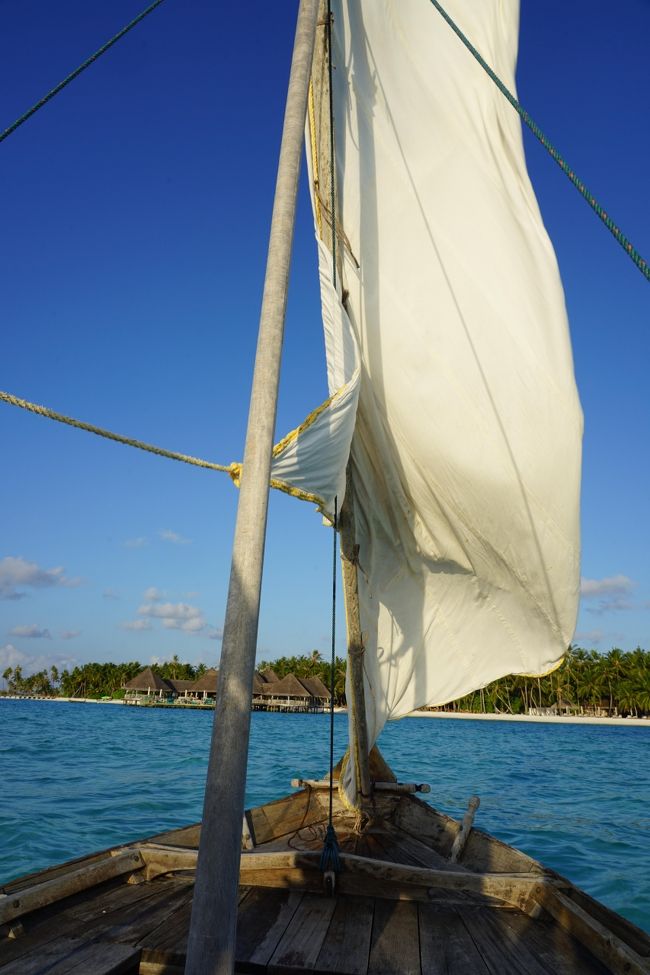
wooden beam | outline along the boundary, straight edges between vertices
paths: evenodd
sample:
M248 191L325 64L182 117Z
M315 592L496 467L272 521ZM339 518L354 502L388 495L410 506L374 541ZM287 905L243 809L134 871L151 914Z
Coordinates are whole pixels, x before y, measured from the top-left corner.
M360 809L369 804L372 792L369 762L369 744L366 714L363 657L365 650L361 628L357 570L358 566L358 549L355 538L354 499L351 460L348 464L346 493L339 520L342 574L347 630L349 678L348 682L349 698L348 703L351 719L350 754L354 761L357 797Z
M538 897L540 886L548 881L536 874L478 874L467 871L436 869L399 864L341 852L340 859L343 867L340 882L351 877L364 878L366 894L372 895L374 883L418 886L427 889L442 889L457 893L468 893L501 900L528 913ZM299 887L306 890L322 889L322 879L319 869L321 852L280 851L264 853L241 853L239 881L241 885ZM153 845L138 847L145 864L148 879L169 872L191 869L196 862L197 852L181 848L168 848Z
M371 790L387 793L402 794L431 793L431 787L427 784L371 781ZM316 780L310 779L291 779L291 786L298 789L307 788L318 790L329 790L330 786L329 779Z
M5 924L19 917L111 879L143 868L145 862L138 849L128 849L60 875L49 881L45 881L8 894L0 894L0 924Z
M542 908L555 919L557 923L573 937L585 946L591 954L606 966L615 975L647 975L650 970L650 959L642 957L623 941L614 935L610 929L602 924L576 903L566 894L550 885L543 885L536 893L535 899Z
M451 863L457 863L464 849L472 827L476 812L480 805L480 800L478 796L472 796L469 801L468 808L462 821L459 826L459 829L453 843L450 857Z

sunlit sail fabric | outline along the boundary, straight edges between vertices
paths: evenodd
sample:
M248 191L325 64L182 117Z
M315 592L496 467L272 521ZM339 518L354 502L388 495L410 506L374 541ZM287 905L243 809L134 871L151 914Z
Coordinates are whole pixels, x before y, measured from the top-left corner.
M351 459L369 740L374 743L385 722L427 704L444 704L509 673L542 674L558 665L574 633L579 583L579 493L582 417L575 385L564 298L554 253L544 228L526 170L519 118L427 0L335 0L333 58L338 221L341 231L343 307L332 286L331 255L321 242L319 256L330 391L352 381L356 397L346 415L352 418ZM449 13L513 91L518 28L517 0L448 0ZM316 447L303 474L305 486L314 475ZM346 788L354 796L354 763L348 766ZM337 447L338 486L343 489L343 457Z
M329 399L312 413L300 427L290 433L274 448L271 471L272 485L315 503L329 520L333 522L335 497L342 504L345 492L347 464L355 425L360 383L360 368L358 350L350 322L332 278L332 258L322 242L318 242L321 297L327 366Z
M351 457L360 566L359 579L369 737L374 742L387 719L400 717L425 704L443 704L508 673L544 673L559 663L574 632L579 590L579 492L582 416L576 392L564 299L556 262L526 171L519 118L427 0L354 0L334 3L334 104L339 220L350 246L343 250L343 287L349 293L346 306L361 356L361 388ZM448 0L449 13L513 91L518 31L518 3L513 0Z

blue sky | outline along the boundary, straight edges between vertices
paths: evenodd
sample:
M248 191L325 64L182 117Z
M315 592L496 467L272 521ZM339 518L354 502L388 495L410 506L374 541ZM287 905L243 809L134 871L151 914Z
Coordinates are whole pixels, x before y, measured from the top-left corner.
M169 0L1 146L3 329L0 388L82 419L166 447L225 463L241 458L283 105L297 3L216 4L210 0ZM25 669L93 660L164 659L175 653L191 662L218 660L237 494L226 476L175 464L94 438L0 404L2 473L0 484L0 667L22 663ZM646 390L649 344L647 283L541 148L526 138L530 172L560 264L571 322L576 371L585 417L583 508L583 599L576 641L600 649L650 647L650 588L648 507L650 424ZM650 137L643 107L649 81L650 4L641 0L620 4L523 0L518 93L532 115L645 257L650 259L650 204L646 187ZM135 0L101 3L6 0L0 6L0 128L9 123L142 9ZM271 503L259 643L260 657L328 649L331 538L310 506L274 493ZM277 428L278 439L327 395L310 205L302 180Z

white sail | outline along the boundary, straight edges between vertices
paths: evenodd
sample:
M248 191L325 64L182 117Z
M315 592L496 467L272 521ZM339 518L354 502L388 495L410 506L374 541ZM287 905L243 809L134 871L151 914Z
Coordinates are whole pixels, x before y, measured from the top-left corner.
M564 298L554 253L544 228L526 170L519 117L427 0L340 0L334 3L334 104L338 222L346 245L340 247L346 312L336 322L353 334L336 341L360 352L360 392L351 449L369 740L375 741L384 724L423 705L446 703L507 674L544 674L559 664L574 633L579 587L579 493L582 417L575 385ZM506 84L513 91L518 29L517 0L448 0L448 11ZM321 246L321 277L325 322L331 321L332 290L329 253ZM330 376L337 370L331 337L327 341Z

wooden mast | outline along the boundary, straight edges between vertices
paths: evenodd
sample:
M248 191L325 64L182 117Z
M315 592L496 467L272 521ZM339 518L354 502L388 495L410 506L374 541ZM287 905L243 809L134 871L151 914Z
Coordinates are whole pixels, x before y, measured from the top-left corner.
M372 789L369 765L369 753L363 673L363 638L360 621L357 570L358 566L354 516L352 461L348 461L346 482L346 496L340 511L339 526L342 572L346 619L348 663L350 672L348 705L351 716L350 754L355 756L357 799L358 806L363 807L370 798ZM312 162L316 217L320 237L332 253L334 233L339 244L341 239L335 227L336 215L332 213L332 187L333 175L331 166L333 133L330 122L329 42L327 0L320 0L318 25L322 30L314 52L309 116L312 139ZM342 281L343 246L336 246L337 279Z
M230 975L234 971L238 884L251 706L272 450L297 190L319 0L301 0L300 4L285 113L251 397L222 648L219 683L208 769L200 844L187 955L186 975Z

